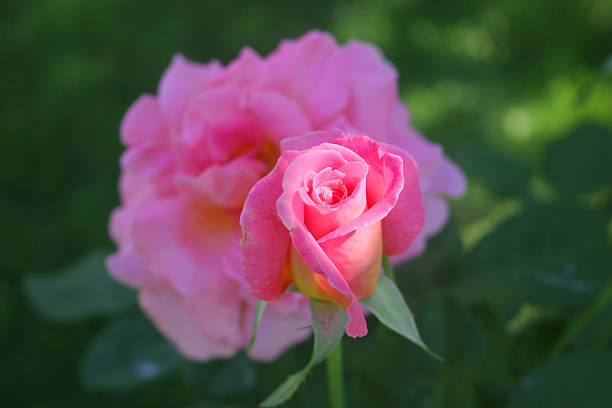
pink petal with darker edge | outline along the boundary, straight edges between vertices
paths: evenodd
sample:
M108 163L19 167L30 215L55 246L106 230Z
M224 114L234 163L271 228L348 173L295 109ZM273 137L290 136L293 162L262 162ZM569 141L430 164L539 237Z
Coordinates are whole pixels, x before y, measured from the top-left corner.
M393 209L389 213L382 223L383 231L384 253L387 255L397 255L408 249L411 244L423 229L425 218L425 209L419 182L419 175L416 164L412 157L404 151L395 147L384 144L380 144L383 150L401 157L403 166L403 173L404 185L402 190Z
M290 240L288 231L282 223L277 214L276 207L276 202L282 191L282 175L288 164L284 158L280 158L272 171L252 188L245 202L240 219L240 224L243 230L243 238L241 244L243 257L242 262L242 271L255 296L261 299L268 300L278 299L284 292L289 284L289 280L285 275L285 271Z

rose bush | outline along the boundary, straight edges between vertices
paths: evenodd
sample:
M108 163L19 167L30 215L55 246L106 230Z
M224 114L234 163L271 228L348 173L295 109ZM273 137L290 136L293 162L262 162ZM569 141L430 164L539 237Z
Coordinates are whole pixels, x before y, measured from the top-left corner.
M314 31L295 41L283 41L277 50L264 59L246 47L236 60L224 67L218 61L200 65L177 55L160 81L156 96L143 95L128 109L121 126L121 140L128 147L121 158L120 206L111 217L110 233L120 249L106 261L111 274L119 280L138 289L141 307L163 333L188 357L201 360L233 354L248 343L255 301L240 271L240 236L239 215L250 188L273 167L280 153L280 141L309 131L335 128L366 134L378 140L399 146L411 154L419 165L419 180L426 209L425 228L409 248L393 259L404 260L421 252L428 236L440 229L447 219L448 209L444 196L459 196L465 188L464 176L442 153L442 148L427 141L409 127L407 111L398 99L395 71L374 47L355 41L339 47L329 34ZM309 323L309 312L304 296L289 293L267 307L252 354L253 358L272 359L285 348L309 335L309 330L296 330Z
M364 136L355 136L332 130L324 132L309 133L301 137L287 139L281 143L283 152L273 170L253 187L246 200L240 220L243 230L243 272L255 295L263 300L277 300L284 294L289 284L294 283L300 292L310 297L331 301L347 309L350 318L345 331L353 338L367 334L366 323L358 299L373 295L380 274L383 254L388 256L404 253L423 228L425 216L416 163L408 153Z

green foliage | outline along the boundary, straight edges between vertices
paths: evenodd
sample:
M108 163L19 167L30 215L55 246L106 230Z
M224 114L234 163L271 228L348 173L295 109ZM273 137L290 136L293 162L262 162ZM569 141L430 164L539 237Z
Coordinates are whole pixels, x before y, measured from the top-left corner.
M607 352L587 354L573 354L551 361L523 378L517 391L510 404L510 408L555 408L559 407L576 408L597 408L605 406L611 401L609 394L609 387L610 383L609 370L612 363L612 352Z
M304 381L312 368L324 360L337 347L343 336L348 317L345 311L337 305L330 302L322 301L310 298L310 306L314 337L314 344L312 357L304 368L296 373L291 375L259 405L263 407L275 407L285 402L290 399Z
M509 155L501 153L490 147L481 143L467 141L459 143L452 149L458 162L467 173L477 180L484 184L492 192L501 196L515 195L518 193L523 193L527 186L527 182L530 174L530 170L526 163Z
M253 323L252 333L247 350L247 352L250 351L254 344L256 336L257 331L265 310L267 304L268 303L262 300L258 300L256 306L255 313L255 317Z
M371 296L362 300L362 301L378 319L382 323L389 328L407 339L413 342L436 358L441 359L430 351L421 338L419 333L413 316L400 291L390 278L385 275L381 275L376 288L375 293Z
M29 299L42 315L54 320L62 322L76 321L98 315L112 315L134 304L136 299L135 292L118 283L109 276L104 265L104 259L108 253L101 251L95 251L52 276L48 276L39 274L27 275L24 280L24 289Z
M571 194L578 194L594 192L612 184L612 133L606 128L596 124L588 123L582 125L563 138L552 143L548 148L545 166L546 174L551 183L560 193Z
M160 377L167 374L176 367L179 357L173 346L163 339L149 322L142 318L135 320L121 320L111 323L96 336L85 356L81 376L82 383L87 389L96 390L123 390Z
M491 285L493 290L488 296L493 303L501 299L507 303L512 298L516 301L527 301L538 305L550 307L568 307L578 305L597 293L607 281L612 256L606 234L607 216L599 211L570 203L549 205L530 204L517 216L507 220L477 246L469 257L468 266L475 276L471 277L472 283L482 278L485 285ZM471 285L463 283L464 287L477 287L478 283Z
M242 405L230 404L215 402L202 402L198 404L190 407L191 408L246 408L247 406Z
M208 387L211 394L216 397L221 397L245 391L252 390L255 385L256 378L253 365L247 357L243 355L239 355L215 373Z

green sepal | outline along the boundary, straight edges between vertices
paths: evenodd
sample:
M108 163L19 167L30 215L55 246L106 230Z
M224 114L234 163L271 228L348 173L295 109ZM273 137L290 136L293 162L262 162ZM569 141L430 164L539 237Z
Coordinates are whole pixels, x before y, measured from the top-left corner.
M303 369L296 373L291 375L260 404L261 407L275 407L289 400L299 387L305 380L310 370L316 365L324 360L335 348L342 338L348 318L348 316L344 309L333 303L310 298L310 306L314 336L314 342L313 353L307 365Z

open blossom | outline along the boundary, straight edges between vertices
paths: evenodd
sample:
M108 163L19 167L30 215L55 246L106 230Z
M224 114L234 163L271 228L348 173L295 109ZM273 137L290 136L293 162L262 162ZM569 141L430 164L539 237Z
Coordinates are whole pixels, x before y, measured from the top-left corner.
M409 247L393 259L404 260L423 251L428 236L438 231L448 218L448 208L444 196L460 196L465 188L463 174L443 155L441 147L427 141L409 127L407 112L398 99L395 71L373 46L354 41L340 47L329 34L313 31L294 41L283 41L278 49L264 59L247 47L226 67L215 61L205 64L191 63L180 55L176 56L160 81L156 95L143 95L128 109L121 126L121 138L127 149L121 158L120 207L112 213L110 230L119 250L106 262L111 274L119 280L138 289L141 307L161 331L188 357L201 360L231 355L248 344L256 300L241 272L239 215L250 188L271 170L279 157L281 140L311 131L338 128L399 146L413 156L419 166L419 181L426 210L424 230ZM251 356L260 359L272 359L289 346L307 337L310 331L297 329L309 325L310 317L305 296L288 292L267 307Z
M367 334L366 323L358 299L373 295L380 274L383 255L395 255L404 253L423 228L425 215L416 164L408 153L363 136L355 136L332 130L307 134L302 137L287 139L281 143L283 154L272 171L255 185L247 197L241 217L243 232L243 272L255 295L266 300L275 300L282 296L289 284L294 283L299 291L310 297L331 301L348 310L349 320L346 329L348 335L355 337Z

